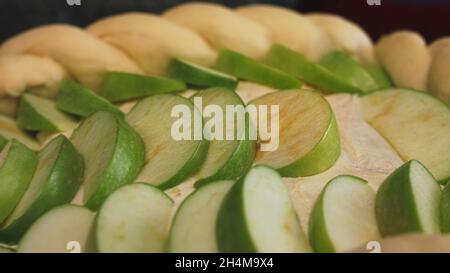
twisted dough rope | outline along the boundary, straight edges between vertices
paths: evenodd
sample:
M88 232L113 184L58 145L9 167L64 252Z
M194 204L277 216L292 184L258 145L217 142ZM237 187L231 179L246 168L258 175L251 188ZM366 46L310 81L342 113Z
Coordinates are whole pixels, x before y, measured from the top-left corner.
M56 94L59 81L66 77L71 77L94 90L98 90L104 72L112 70L141 74L162 75L168 62L173 57L183 58L207 66L213 64L219 48L229 48L243 53L257 59L263 58L273 43L280 43L298 51L312 60L316 60L330 50L337 49L346 51L365 64L376 62L373 45L369 37L360 27L349 21L334 15L322 14L302 15L284 8L265 5L254 5L239 8L235 11L217 4L199 3L190 3L180 5L168 10L161 16L142 13L131 13L113 16L96 22L85 30L67 25L51 25L38 27L12 37L0 47L0 113L13 115L18 96L26 89L51 97ZM448 100L449 88L448 77L444 77L450 66L449 50L443 50L450 47L444 44L437 50L439 57L431 59L430 54L423 39L415 33L402 32L393 34L382 39L375 49L377 57L387 70L398 87L405 87L425 90L427 86L437 95ZM429 66L432 72L428 78Z

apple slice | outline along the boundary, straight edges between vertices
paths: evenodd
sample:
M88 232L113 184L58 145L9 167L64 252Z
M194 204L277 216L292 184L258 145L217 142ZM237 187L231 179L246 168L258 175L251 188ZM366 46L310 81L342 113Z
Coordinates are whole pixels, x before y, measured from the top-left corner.
M0 153L0 223L2 223L10 213L14 210L15 206L19 203L20 199L26 190L32 178L38 161L36 153L13 138Z
M347 176L343 175L332 179L325 187L322 191L317 201L311 214L309 236L312 247L316 252L338 252L347 251L361 246L372 240L378 239L379 235L374 212L375 206L375 191L370 187L366 181L354 176Z
M375 205L375 209L376 217L379 229L382 236L390 236L416 232L430 234L438 234L440 229L439 222L439 207L441 195L441 190L439 185L428 170L418 161L413 160L406 163L391 174L383 183L380 187L377 193Z
M77 122L70 116L58 110L55 103L51 100L31 94L24 94L21 99L18 116L18 124L22 129L32 131L58 132L71 130L77 126Z
M218 248L216 238L216 223L219 210L223 200L235 181L225 180L222 181L216 181L205 186L195 191L184 200L178 209L172 223L168 247L170 252L181 253L218 253Z
M444 253L448 254L450 251L450 236L434 235L412 233L404 235L389 237L379 241L377 245L373 248L370 247L370 245L364 247L351 252L362 253L404 253L434 253L432 254L440 253Z
M450 184L448 183L446 187L443 189L442 194L440 208L440 215L441 229L442 233L450 233Z
M115 106L105 99L97 95L91 90L73 81L69 80L65 80L61 85L56 104L57 108L65 112L83 117L87 117L98 111L108 111L112 113L116 114L122 117L123 113Z
M53 140L39 152L37 166L31 181L20 201L3 224L0 231L0 241L7 243L16 243L27 230L35 220L47 211L56 206L70 202L75 195L82 181L84 166L82 157L68 139L62 135Z
M8 142L8 140L2 136L0 134L0 151L2 151L2 150L6 145Z
M237 252L241 253L256 252L309 252L310 248L307 240L302 230L288 193L278 173L269 167L257 166L250 170L246 176L234 184L225 198L219 211L216 227L218 247L220 252Z
M218 59L215 67L219 70L245 80L251 81L277 89L292 89L299 88L302 86L302 82L285 73L275 68L273 68L250 58L240 53L226 49L220 50Z
M16 122L12 119L8 117L0 115L0 136L7 140L16 139L30 148L34 150L38 150L40 147L39 143L18 127Z
M213 69L190 62L185 60L177 59L173 59L169 64L166 74L168 77L197 86L208 87L222 87L230 89L235 90L238 84L238 80L233 76L217 71Z
M371 93L361 97L360 102L360 108L366 121L380 133L393 147L404 161L413 159L417 159L427 167L438 181L444 183L450 178L450 141L450 109L446 104L423 92L400 89L389 89Z
M21 239L18 245L17 252L22 253L68 253L74 250L72 247L76 247L75 251L85 252L89 234L94 221L95 214L88 209L80 206L72 205L62 205L47 212L38 219L33 224Z
M255 106L266 105L270 108L273 105L279 106L279 115L273 115L268 111L269 116L268 118L269 124L272 124L272 119L279 119L274 122L279 124L279 146L277 150L273 151L258 151L256 157L255 163L269 166L275 169L284 177L294 177L311 176L325 171L334 165L340 154L340 145L339 134L335 117L333 112L330 106L323 96L314 91L308 90L287 90L289 91L276 92L270 93L251 102ZM261 139L264 142L269 139Z
M192 130L195 126L195 116L201 117L203 116L190 100L180 96L171 94L161 94L152 96L138 102L130 112L126 116L126 120L143 138L145 145L145 164L136 181L145 182L154 185L162 189L167 189L177 185L197 172L204 161L208 150L208 142L204 139L200 129L200 140L195 140L196 130ZM185 138L180 128L175 126L183 119L190 121L186 129L183 124L183 130L188 132L188 136L189 140ZM181 115L180 118L171 116L177 108L188 111L187 116ZM173 130L181 136L179 137L172 134Z
M168 93L182 91L186 89L186 85L182 82L175 80L161 77L151 76L146 76L121 72L109 72L105 74L101 87L100 95L113 102L125 101L162 93Z
M366 71L369 73L376 84L376 89L385 89L394 87L394 86L389 76L381 65L377 64L370 64L365 66Z
M154 252L163 252L166 243L169 224L173 202L165 193L150 185L143 183L136 183L122 187L111 194L101 207L97 215L94 234L96 247L97 251L102 253L121 252L143 253Z
M240 106L244 109L245 105L237 93L221 88L211 88L197 92L191 99L198 98L202 99L204 109L210 105L219 106L224 113L222 123L221 129L215 127L215 130L223 131L222 139L213 139L209 141L209 148L204 162L195 176L199 179L195 186L198 187L212 181L233 179L237 179L246 173L251 166L255 158L256 150L256 141L248 138L251 122L247 114L240 115L231 113L235 117L232 119L226 119L229 112L225 109ZM204 117L204 126L207 126L208 122L212 121L216 118L213 114L212 117ZM228 128L232 128L234 132L231 136L230 141L226 136Z
M275 44L271 48L265 59L265 63L281 70L295 77L300 79L313 86L321 90L332 92L356 93L361 92L359 88L352 85L343 79L332 73L323 67L310 61L303 55L281 45Z
M133 182L141 169L144 161L144 144L140 137L124 120L109 112L97 112L82 122L80 126L73 133L71 139L74 145L84 157L86 167L84 176L83 187L83 197L85 206L95 211L107 197L111 193L116 189L125 184Z
M350 55L340 51L333 51L328 53L323 57L321 59L318 63L337 76L343 79L347 82L356 87L364 92L377 89L377 84L371 76L365 69L365 68L354 60L352 58Z

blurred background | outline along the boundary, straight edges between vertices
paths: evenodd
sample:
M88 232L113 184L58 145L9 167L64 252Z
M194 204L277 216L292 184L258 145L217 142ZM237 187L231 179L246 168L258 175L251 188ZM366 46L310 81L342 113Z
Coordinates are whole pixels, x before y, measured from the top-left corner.
M224 0L220 1L203 1L220 3L231 7L255 3L268 3L288 7L303 12L329 12L339 14L358 23L376 40L382 35L398 29L410 29L418 31L429 41L441 36L450 35L450 0L277 0L265 0L261 1L249 0ZM84 26L104 16L129 11L145 11L157 13L180 3L190 1L164 0L0 0L0 41L14 34L34 26L48 23L63 22ZM80 1L80 6L75 5L71 6L67 3ZM369 2L375 4L369 6Z

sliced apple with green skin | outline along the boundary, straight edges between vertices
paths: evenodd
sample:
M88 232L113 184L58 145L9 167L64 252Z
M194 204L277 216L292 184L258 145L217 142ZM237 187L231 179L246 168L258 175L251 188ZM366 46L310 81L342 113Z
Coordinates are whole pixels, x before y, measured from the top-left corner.
M126 116L126 120L141 136L145 144L145 165L136 180L154 185L161 189L167 189L175 186L182 182L196 173L206 158L209 144L203 137L202 132L200 134L200 140L195 140L195 130L190 130L194 127L195 116L201 117L203 116L190 100L180 96L171 94L161 94L148 97L138 102L130 112ZM181 116L182 112L177 118L172 116L176 107L188 111L189 116ZM191 122L186 126L176 126L183 119ZM179 133L181 138L175 137L172 133L172 129ZM182 138L185 136L181 130L185 131L189 130L187 138Z
M274 88L283 90L286 89L293 89L302 87L302 82L289 75L282 71L252 59L240 53L226 49L221 49L215 67L219 70L245 80L251 81Z
M0 241L7 243L16 243L38 217L54 207L70 202L75 195L82 181L84 170L84 163L82 157L68 139L62 135L53 140L39 152L36 170L28 187L20 201L2 225L0 231Z
M0 115L0 136L5 139L7 140L16 139L30 148L34 150L38 150L40 147L39 143L34 139L19 128L14 120L8 117Z
M17 250L18 253L67 253L72 252L71 243L77 244L73 246L79 248L75 251L85 252L89 234L93 224L95 216L93 212L86 208L74 205L62 205L47 212L35 221L19 242Z
M245 177L233 185L223 202L219 211L216 227L216 233L219 252L247 253L266 252L309 252L310 248L307 240L302 230L287 190L277 172L267 166L254 166Z
M173 59L169 64L167 70L166 75L171 78L196 86L209 87L222 87L230 89L235 90L238 84L238 81L236 77L220 72L216 70L187 61L179 59Z
M223 200L235 181L225 180L222 181L216 181L207 185L195 191L184 200L178 209L172 223L168 248L170 252L179 253L218 253L218 248L216 238L216 223L219 210Z
M334 92L357 93L361 91L358 87L352 85L323 67L308 60L305 56L282 45L274 44L265 58L265 63L283 71L288 74L300 79L313 86L318 88L318 89L330 92Z
M124 120L109 112L97 112L82 122L80 126L73 133L71 139L74 145L84 157L86 167L83 184L83 197L85 206L93 210L97 210L105 199L116 189L123 185L133 182L139 173L144 162L144 144L141 138Z
M273 118L277 118L279 122L279 147L274 151L258 151L256 157L255 163L269 166L275 169L284 177L298 177L311 176L325 171L334 165L340 154L340 145L339 134L335 117L333 112L329 104L322 95L314 91L308 90L288 90L286 91L270 93L251 102L251 104L258 106L266 104L269 108L273 105L279 105L279 115L273 115L270 113L268 119L270 125ZM261 139L262 143L269 140Z
M37 165L37 154L24 145L13 138L0 153L0 223L2 223L14 209L17 204L19 203L20 199L26 190L32 178Z
M61 85L59 93L57 97L56 106L62 111L75 115L83 117L87 117L98 111L107 111L118 115L122 117L124 113L121 111L107 100L97 95L91 90L73 81L69 80L65 80Z
M367 72L365 68L353 59L350 55L340 51L334 51L326 54L319 62L319 64L337 76L343 79L352 85L365 92L377 89L378 87L371 75Z
M221 124L215 125L223 127L214 129L223 132L222 139L215 139L209 140L209 147L205 161L196 175L199 179L195 186L198 187L210 182L220 180L237 179L246 173L251 166L254 160L256 152L256 141L248 139L251 123L249 116L243 111L243 115L235 114L233 119L227 119L226 115L223 115ZM202 98L202 102L204 109L210 105L218 106L222 109L223 113L230 113L225 109L233 107L233 108L241 106L243 110L245 106L241 99L235 92L221 88L211 88L197 92L191 99L198 98ZM204 126L207 126L209 121L214 121L217 117L213 115L210 117L204 117ZM232 128L234 131L230 138L226 136L227 132L227 128ZM240 133L244 135L237 135Z
M113 102L118 102L136 99L146 97L152 95L164 93L170 93L182 91L187 88L185 83L172 79L153 76L146 76L121 72L107 72L104 77L101 88L100 95Z
M441 229L442 233L450 233L450 183L448 183L446 187L443 189L442 194L440 208L440 217Z
M312 247L316 252L339 252L351 250L366 244L370 241L378 239L379 237L374 211L375 205L375 191L370 187L366 181L354 176L338 176L330 181L323 190L317 201L311 214L309 236Z
M418 161L413 160L406 163L391 174L383 183L378 190L375 203L375 213L379 229L382 236L391 236L408 233L416 233L436 234L440 232L439 217L439 207L441 196L441 190L439 185L428 170Z
M364 119L386 139L398 153L404 161L416 159L426 166L440 183L444 183L448 181L450 177L450 139L450 110L449 106L430 95L423 92L401 89L389 89L373 92L365 95L360 98L360 106Z
M31 94L24 94L21 99L19 108L18 119L18 123L19 127L25 130L34 131L54 132L69 131L77 126L77 122L70 116L60 111L52 100Z
M376 89L385 89L394 87L392 81L389 76L385 70L381 65L377 64L370 64L365 66L366 71L369 73L376 84Z
M142 183L135 183L133 184L124 186L112 193L101 207L96 217L94 235L95 239L96 251L103 253L127 252L136 253L163 252L168 235L168 227L170 219L173 202L164 192L148 184Z

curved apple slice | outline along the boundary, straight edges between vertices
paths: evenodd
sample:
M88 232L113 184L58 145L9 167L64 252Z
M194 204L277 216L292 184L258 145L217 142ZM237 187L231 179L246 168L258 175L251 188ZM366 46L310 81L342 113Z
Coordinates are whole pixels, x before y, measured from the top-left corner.
M316 203L311 215L309 236L312 247L317 252L338 252L347 251L366 244L368 242L377 239L379 235L374 211L375 207L375 191L370 187L366 181L354 176L338 176L330 181L325 187Z
M272 118L275 119L273 123L279 126L279 144L278 149L271 151L258 151L256 157L255 163L269 166L275 168L282 176L289 177L311 176L322 172L330 168L336 161L340 154L340 143L338 130L336 120L333 112L330 106L323 96L314 91L308 90L289 90L271 93L257 99L250 103L256 106L266 106L269 108L268 113L268 124L272 124ZM279 106L279 113L271 114L270 110L274 106ZM269 141L277 141L277 139L266 139L266 136L259 136L263 143ZM271 128L272 131L278 128Z
M95 222L95 229L94 233L96 250L103 253L120 252L144 253L151 252L163 252L166 243L168 228L173 202L165 193L150 185L142 183L136 183L124 186L112 193L103 204L97 215Z
M442 44L436 44L435 52L431 64L428 79L428 84L429 92L439 98L443 100L450 105L450 80L448 76L450 72L450 38L447 46L443 41Z
M423 163L431 172L438 181L444 183L450 178L450 140L450 108L446 104L423 92L400 89L388 89L374 92L360 97L360 106L364 119L382 135L392 146L405 161L416 159Z
M446 234L450 233L450 184L447 184L445 188L443 189L442 194L440 208L440 217L441 229L442 233L446 233Z
M93 212L86 208L74 205L63 205L49 211L36 220L20 241L18 245L17 252L22 253L67 253L72 251L71 244L73 242L76 251L85 252L88 242L89 234L93 224L95 215Z
M426 168L418 161L413 160L406 163L391 174L383 183L378 190L375 203L375 213L379 229L382 236L390 236L415 232L431 234L436 234L440 232L439 219L439 206L441 199L441 188Z

